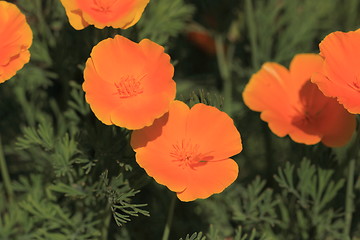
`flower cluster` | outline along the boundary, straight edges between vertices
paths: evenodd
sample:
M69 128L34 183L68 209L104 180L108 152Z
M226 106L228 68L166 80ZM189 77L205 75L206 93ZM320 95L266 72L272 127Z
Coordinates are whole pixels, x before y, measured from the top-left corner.
M238 165L231 157L243 151L241 137L232 119L225 113L214 107L199 103L190 108L183 102L175 100L176 94L176 84L173 79L174 68L164 48L148 39L144 39L137 43L117 34L114 38L105 39L94 46L85 66L83 88L86 100L96 117L106 125L114 125L132 130L131 145L136 154L136 161L144 170L160 184L167 186L181 201L191 201L221 192L236 180L239 170ZM335 32L328 35L320 44L320 54L299 54L294 57L288 69L281 65L273 62L266 62L258 72L253 75L243 91L243 102L252 110L261 112L260 118L267 122L272 132L281 137L288 135L295 142L306 144L315 144L321 142L328 147L340 147L350 142L356 126L355 114L360 113L360 30L345 33ZM127 29L138 22L149 0L60 0L64 7L70 23L75 29L79 30L91 25L97 28L109 27ZM29 49L32 43L32 32L24 16L15 5L4 1L0 1L0 83L12 78L30 59ZM188 37L210 54L215 54L214 41L205 33L190 33Z
M360 64L359 60L360 50L360 29L356 31L331 33L319 44L320 54L303 54L295 56L290 65L290 71L275 63L265 63L260 71L252 76L243 93L244 102L252 110L261 112L261 118L268 123L272 132L281 137L288 135L296 142L307 144L314 144L320 141L326 145L332 147L343 146L349 142L356 128L355 114L360 113Z
M321 141L326 145L333 147L345 145L350 139L355 129L355 116L346 111L335 99L326 97L310 79L313 74L321 70L323 64L323 60L319 55L313 54L298 54L291 62L289 70L282 66L276 63L265 63L262 67L260 71L253 75L243 93L243 98L246 105L252 110L261 112L261 119L267 122L272 132L281 137L289 135L293 141L306 144L315 144Z
M190 201L200 198L206 198L215 193L219 193L235 181L238 175L238 167L235 161L229 158L242 150L241 138L232 120L228 115L213 107L202 104L196 104L191 110L184 102L174 101L176 93L176 85L173 79L174 71L169 55L164 52L164 48L148 39L144 39L137 44L122 36L118 35L113 38L104 39L94 47L86 63L84 71L84 80L83 87L86 99L97 118L105 124L114 125L132 130L131 145L136 153L136 160L143 169L159 183L165 185L171 190L177 193L178 198L183 201ZM78 0L74 1L62 0L71 25L76 29L81 29L91 24L99 28L106 26L126 28L136 23L139 19L148 1L130 1L104 0L92 1Z

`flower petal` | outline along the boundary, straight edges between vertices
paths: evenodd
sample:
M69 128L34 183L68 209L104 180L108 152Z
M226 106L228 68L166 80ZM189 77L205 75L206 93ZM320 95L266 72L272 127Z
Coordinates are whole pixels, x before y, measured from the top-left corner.
M206 198L210 196L215 193L220 193L227 187L236 180L239 171L238 166L234 160L230 159L226 159L219 161L210 161L200 167L197 168L189 173L189 183L184 191L177 193L178 198L182 201L192 201L199 198Z
M91 56L94 65L96 70L100 76L102 76L104 80L113 83L119 81L124 74L118 74L123 73L128 76L141 77L146 74L143 71L146 64L145 58L140 49L138 44L120 35L117 35L113 38L109 38L104 40L99 43L92 49Z
M90 25L89 24L83 17L83 14L81 10L80 10L78 6L77 1L73 0L60 0L65 9L69 22L72 27L77 30L81 30Z
M113 124L130 129L139 129L152 124L154 120L160 117L168 111L170 102L174 100L176 93L176 85L172 78L174 73L174 69L170 62L170 56L164 52L163 47L148 40L144 40L137 44L117 34L114 39L110 38L104 40L94 47L85 69L84 74L85 81L83 85L87 100L95 114L102 121L107 124ZM104 89L99 89L103 83ZM89 67L93 68L90 70L86 69Z
M79 0L61 0L64 7L70 23L75 29L80 30L89 25L93 25L97 28L101 29L107 26L115 28L120 28L125 29L130 27L137 23L141 16L145 8L149 2L149 0L101 0L97 1Z
M4 1L0 1L0 83L4 82L14 76L18 70L19 70L29 61L30 57L30 53L28 50L32 43L32 32L29 26L26 21L25 15L21 13L17 6L11 3Z
M170 153L165 154L163 149L149 146L145 149L139 149L136 155L136 160L140 167L144 168L147 174L152 177L160 184L167 186L170 190L175 192L179 192L183 191L186 187L188 183L188 171L180 166L170 157Z
M221 160L232 156L241 152L242 146L240 135L232 120L226 113L222 112L216 108L199 103L192 107L189 114L187 128L188 137L192 142L199 143L199 152L212 158L210 160Z
M324 57L324 64L321 73L317 74L312 77L312 81L317 84L319 88L326 96L333 97L337 97L339 102L351 113L360 113L360 106L359 108L360 100L360 61L358 57L360 53L360 48L359 44L360 40L360 32L356 31L346 33L340 32L335 32L328 35L324 39L320 44L320 55Z
M291 77L289 71L284 67L275 63L265 63L259 71L253 75L243 91L243 99L245 104L252 110L261 112L261 119L268 122L270 129L277 135L281 137L286 135L292 127L291 124L292 119L291 118L294 114L295 110L291 104L297 104L297 101L294 95L295 94L287 89L293 89L290 81Z
M319 127L321 132L324 134L322 141L324 144L330 147L338 147L343 146L350 141L351 138L355 131L356 127L356 120L355 115L351 114L338 103L335 99L331 99L326 107L322 112L319 120L321 123Z
M120 100L116 94L116 89L114 85L103 79L98 73L91 58L89 58L86 63L86 66L84 70L84 78L87 80L83 83L82 87L86 94L85 96L88 103L91 103L90 106L97 118L105 124L110 125L112 124L111 118L111 114L115 108L116 109L119 104Z
M176 161L171 157L171 152L173 145L180 139L184 139L185 137L186 122L190 111L188 106L182 102L178 101L173 101L170 105L169 112L162 117L154 121L153 125L142 129L133 131L131 138L131 145L136 153L136 160L141 167L144 168L148 175L153 177L158 183L165 185L171 190L176 192L184 190L188 183L188 171L184 168Z
M306 82L310 80L312 75L316 72L319 72L323 63L323 59L320 55L316 54L298 54L296 55L295 55L290 64L289 68L291 76L291 80L295 87L294 91L297 92L301 89Z
M131 137L131 145L136 153L139 149L147 146L148 145L163 145L161 149L171 148L172 144L180 139L184 139L185 137L186 124L190 110L188 106L184 103L180 101L173 101L170 105L169 112L160 118L155 120L151 126L142 128L138 130L134 130ZM165 154L169 152L169 150L165 150Z

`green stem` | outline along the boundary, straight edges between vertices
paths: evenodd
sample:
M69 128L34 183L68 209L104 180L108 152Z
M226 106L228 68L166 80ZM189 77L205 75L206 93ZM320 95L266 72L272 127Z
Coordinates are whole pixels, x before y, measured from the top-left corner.
M112 216L111 209L110 211L110 207L109 203L107 209L106 207L105 219L104 226L103 224L102 231L102 239L106 240L108 239L108 235L109 227Z
M170 233L170 231L172 223L174 212L175 204L176 200L176 196L177 195L173 194L170 205L167 219L163 234L162 239L163 240L168 240Z
M257 26L255 18L253 5L252 0L245 0L246 19L247 27L249 32L250 44L251 48L252 60L252 65L257 72L260 67L260 63L257 43L258 39L257 34ZM270 183L273 181L274 161L272 151L272 147L271 136L268 130L268 125L263 124L263 129L264 145L266 153L266 158L268 173L268 180Z
M225 46L223 37L220 35L216 35L215 38L216 53L218 66L221 77L223 81L223 85L224 107L224 111L229 114L231 114L232 96L232 88L231 69L232 69L231 65L232 59L231 61L232 56L229 56L230 52L228 52L228 56L226 57L224 46Z
M250 42L252 57L252 64L255 69L258 69L259 67L259 61L257 47L257 32L255 20L254 16L254 12L252 2L252 0L247 0L245 1L246 15L246 20L247 26L249 33L250 38Z
M5 158L2 145L1 136L0 139L0 164L1 172L5 187L9 200L9 202L11 202L13 198L14 195L13 192L7 166L5 159Z
M353 207L353 203L354 195L353 191L354 183L355 160L353 159L352 159L349 164L346 193L345 212L345 220L344 239L350 239L350 232L352 219Z

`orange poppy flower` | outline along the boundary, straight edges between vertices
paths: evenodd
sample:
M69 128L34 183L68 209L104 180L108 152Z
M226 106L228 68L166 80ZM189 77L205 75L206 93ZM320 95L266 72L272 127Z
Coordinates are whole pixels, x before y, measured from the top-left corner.
M232 119L225 113L220 111L216 108L199 103L195 105L190 109L185 103L178 101L173 101L170 106L169 112L162 117L154 121L154 124L149 127L134 131L131 138L131 145L136 153L136 160L141 167L160 184L167 186L170 190L176 192L178 197L182 201L190 201L200 198L206 198L215 193L220 193L233 182L234 182L238 175L238 166L230 157L242 151L242 145L240 135L235 126Z
M324 39L320 44L320 55L324 58L324 62L320 72L312 77L312 82L318 85L319 89L323 92L324 95L331 97L336 97L339 102L351 113L358 114L360 113L360 39L360 29L358 30L345 33L343 32L335 32L328 35Z
M0 84L11 78L15 75L17 71L21 69L30 59L30 54L29 50L28 50L32 43L32 33L31 29L27 23L24 14L21 13L17 6L11 3L4 1L0 1Z
M350 139L355 129L356 122L355 116L347 112L335 99L324 96L315 84L311 83L310 79L312 74L320 70L323 63L322 58L316 54L299 54L294 57L290 65L290 71L284 67L276 63L265 63L262 67L260 71L253 75L243 92L243 98L246 105L252 110L261 112L261 119L267 122L272 132L280 137L289 135L293 141L306 144L315 144L321 141L325 145L332 147L345 145Z
M125 29L130 27L137 23L141 17L142 13L150 0L61 0L61 2L64 7L70 23L76 30L81 30L89 25L93 25L97 28L101 29L107 26L110 26L114 28L120 28Z
M176 85L172 78L174 73L174 69L170 62L170 58L168 54L164 53L163 47L147 39L142 40L139 44L133 42L124 37L117 35L114 39L110 38L102 41L94 47L84 69L84 78L83 89L86 93L85 97L92 110L99 120L108 125L114 124L118 126L130 129L139 129L152 124L155 119L160 117L167 112L171 101L174 100L176 92Z

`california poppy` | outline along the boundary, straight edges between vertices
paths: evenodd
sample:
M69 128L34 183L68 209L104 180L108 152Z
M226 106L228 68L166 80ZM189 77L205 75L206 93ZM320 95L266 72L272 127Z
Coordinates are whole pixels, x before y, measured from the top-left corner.
M0 1L0 84L11 78L15 75L17 71L21 69L30 59L30 54L29 49L32 43L32 33L31 29L26 21L25 15L21 13L17 6L11 3L4 1Z
M163 47L147 39L143 40L137 44L124 37L118 35L113 38L109 38L104 40L99 43L92 49L91 56L87 61L84 71L84 78L83 89L86 93L85 97L92 110L99 120L108 125L114 124L118 126L130 129L139 129L145 126L150 126L155 119L160 117L167 112L171 101L174 100L176 92L176 85L172 78L174 73L174 69L170 62L170 58L168 54L164 53Z
M90 25L93 25L97 28L103 28L107 26L110 26L114 28L120 28L125 29L130 27L137 23L141 17L142 13L150 0L60 0L64 7L70 23L75 29L80 30Z
M332 147L345 145L350 139L355 129L356 122L355 116L347 112L335 99L324 96L317 86L310 81L312 74L320 70L324 61L318 54L298 54L293 59L288 70L284 67L276 63L266 63L262 66L261 70L252 76L243 93L243 98L246 105L252 110L261 112L261 119L268 123L269 127L273 133L281 137L289 135L293 141L306 144L315 144L321 141L325 145Z
M360 29L356 31L351 31L346 33L342 32L335 32L328 35L324 39L320 44L320 55L324 58L324 62L320 72L312 77L312 82L318 85L319 89L323 92L324 95L331 97L336 97L339 102L351 113L358 114L360 113L360 47Z
M235 126L232 119L225 113L214 107L208 106L200 103L195 105L190 109L186 104L180 101L173 101L170 106L169 112L162 117L154 121L153 125L142 129L133 131L131 139L131 145L136 153L136 160L139 165L144 168L148 175L154 178L158 183L166 186L172 191L176 192L178 197L182 201L190 201L200 198L206 198L215 193L220 193L233 182L234 182L238 175L238 166L230 157L242 151L242 145L240 135Z

